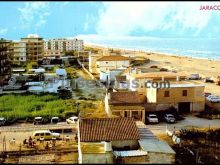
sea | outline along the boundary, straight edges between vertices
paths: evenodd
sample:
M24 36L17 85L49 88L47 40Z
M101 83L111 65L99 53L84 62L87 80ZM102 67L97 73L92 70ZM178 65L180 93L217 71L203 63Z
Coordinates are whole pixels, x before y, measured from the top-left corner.
M117 38L109 37L111 38L105 37L84 37L81 39L84 39L85 43L102 46L115 48L119 48L140 51L138 50L149 52L156 52L163 53L169 55L187 56L189 57L207 59L216 60L220 60L220 38L165 38L143 37L125 37Z

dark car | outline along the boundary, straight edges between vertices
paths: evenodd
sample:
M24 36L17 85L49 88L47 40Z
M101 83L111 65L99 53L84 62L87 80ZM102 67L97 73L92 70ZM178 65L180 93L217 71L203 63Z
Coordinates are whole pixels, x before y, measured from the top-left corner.
M176 119L175 119L174 115L170 114L166 114L165 113L164 118L167 123L175 123Z
M214 83L214 79L213 81L210 77L208 77L204 79L204 82L207 83Z
M0 117L0 126L4 126L6 122L6 119L4 117Z
M59 121L59 117L52 117L51 120L51 124L57 124Z

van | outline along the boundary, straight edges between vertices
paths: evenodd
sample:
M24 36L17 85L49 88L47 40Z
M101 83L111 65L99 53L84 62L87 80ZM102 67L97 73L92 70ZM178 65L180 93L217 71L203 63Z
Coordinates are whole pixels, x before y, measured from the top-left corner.
M38 141L38 140L42 139L46 140L59 139L60 139L60 134L59 133L55 133L48 130L41 130L39 131L34 131L33 136L32 134L33 139Z

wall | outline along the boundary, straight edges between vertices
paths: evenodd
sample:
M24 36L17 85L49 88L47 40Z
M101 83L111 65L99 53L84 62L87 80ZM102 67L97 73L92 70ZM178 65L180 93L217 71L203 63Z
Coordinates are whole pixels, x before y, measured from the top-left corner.
M121 164L145 164L149 162L149 156L147 155L143 155L145 156L138 156L134 157L136 156L128 157L119 158L118 161L117 161L114 163Z
M101 71L105 72L112 69L117 69L123 67L128 67L130 63L129 61L97 61L96 64L100 67L97 67L97 71L100 73Z
M138 141L136 140L122 140L124 141L120 140L122 141L112 141L112 146L113 150L115 148L125 148L123 147L128 146L133 149L134 149L138 148L139 144L138 146Z
M204 87L179 87L177 88L158 88L157 91L157 99L155 100L153 93L154 92L156 92L155 89L152 93L148 94L148 99L152 104L153 102L159 104L167 103L171 103L176 102L174 103L183 102L204 102L205 100L204 95L203 97ZM165 91L169 91L170 95L169 97L164 97L164 93ZM187 96L182 96L182 92L183 90L187 90ZM149 90L148 91L149 93ZM151 98L152 97L154 98Z
M205 102L195 102L193 103L192 104L192 110L190 111L195 112L200 112L204 110L205 108Z
M149 162L147 163L152 164L174 164L175 162L175 154L161 153L148 152L149 160Z
M108 92L105 97L105 110L108 116L111 117L112 115L112 113L109 107L109 102L108 98L109 100L108 96Z
M98 55L89 55L89 71L92 73L98 73L96 67L96 60L102 56Z
M107 152L105 153L86 154L82 154L82 164L113 164L113 156L112 152Z

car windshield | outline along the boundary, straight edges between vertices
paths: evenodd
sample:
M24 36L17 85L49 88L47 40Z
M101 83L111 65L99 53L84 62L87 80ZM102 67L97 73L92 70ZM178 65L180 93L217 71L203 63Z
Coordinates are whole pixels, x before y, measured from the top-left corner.
M149 115L150 118L157 118L156 115Z

